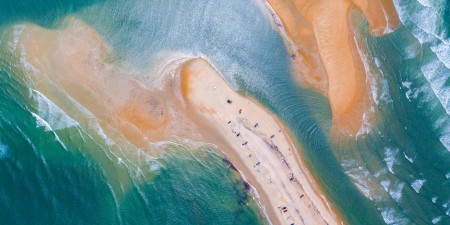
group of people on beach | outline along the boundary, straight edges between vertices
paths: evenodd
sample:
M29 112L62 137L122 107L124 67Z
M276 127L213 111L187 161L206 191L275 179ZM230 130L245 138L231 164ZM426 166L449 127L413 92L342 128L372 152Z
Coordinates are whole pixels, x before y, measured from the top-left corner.
M288 210L286 206L280 206L277 208L281 211L279 212L283 213L283 214L288 212ZM260 161L256 161L258 162L252 166L257 169L258 173L259 172L262 170L258 167L262 164L261 163ZM294 181L295 179L294 174L291 172L290 174L289 181ZM236 133L236 137L240 137L241 135L241 133L233 130L232 128L231 130L235 135ZM259 127L259 123L257 121L253 126L253 128L255 128ZM246 141L241 144L243 146L245 146L250 142ZM232 100L228 99L227 102L228 104L232 104L233 102ZM239 109L238 113L241 114L242 114L243 110L241 109ZM269 137L272 139L276 136L273 134ZM285 160L283 156L281 156L281 160L283 161ZM248 157L252 157L252 153L250 153ZM233 121L228 121L228 124L231 124L232 122ZM304 197L303 193L300 197L300 198ZM270 183L272 184L272 179L270 179ZM291 151L290 147L289 149L288 148L289 152ZM281 130L278 131L281 132Z
M241 134L240 132L237 132L232 129L232 132L237 135L235 136L240 138ZM289 180L292 181L295 179L293 173L291 173L290 178ZM227 99L226 103L231 104L234 102L230 99ZM259 127L259 123L257 122L252 126L255 128ZM246 146L248 143L248 141L246 141L241 144L242 146ZM254 166L255 167L259 166L260 164L259 160ZM238 113L241 114L242 114L243 110L241 109L239 109ZM269 137L272 139L276 136L273 134ZM280 160L285 161L284 157L282 155ZM228 124L230 124L232 123L231 119L229 122L228 120ZM252 156L251 152L248 157L250 158ZM278 132L281 132L281 130L278 130ZM258 167L258 172L260 171ZM290 151L290 147L288 150Z

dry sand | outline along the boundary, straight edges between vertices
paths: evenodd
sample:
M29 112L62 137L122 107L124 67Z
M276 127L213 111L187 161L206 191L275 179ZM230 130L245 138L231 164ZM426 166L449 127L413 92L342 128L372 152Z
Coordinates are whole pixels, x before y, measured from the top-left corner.
M261 106L233 91L209 63L202 59L193 59L184 64L181 71L183 95L188 103L187 107L200 120L204 120L206 124L211 124L204 131L209 133L210 129L221 138L221 142L211 141L225 152L249 180L251 184L256 185L256 190L262 194L263 205L267 210L272 222L276 224L339 224L338 220L332 213L322 198L323 197L304 165L298 157L297 152L289 137L279 121ZM287 212L283 212L283 207L287 208ZM226 101L231 100L231 104Z
M273 10L273 17L278 29L287 41L288 47L292 51L291 56L298 79L303 83L328 96L333 116L333 128L351 135L355 135L362 128L363 116L371 102L370 88L367 84L365 69L358 51L353 28L354 21L350 21L350 14L352 9L358 9L369 22L369 29L372 34L378 36L391 32L399 25L399 19L392 2L388 0L337 0L332 2L325 0L267 0L269 10Z
M144 149L150 141L176 141L180 138L208 142L215 145L228 156L232 164L238 168L260 195L260 204L273 224L338 224L340 220L327 205L325 198L299 157L294 145L278 120L262 107L253 101L241 96L231 89L226 82L208 62L202 59L195 59L182 63L187 59L180 59L168 67L176 69L167 73L159 85L153 84L159 88L150 88L144 85L126 68L120 65L99 35L88 26L73 18L69 18L63 23L67 28L60 30L50 30L27 24L22 32L16 54L28 65L30 76L34 87L72 116L74 112L67 111L64 101L68 98L55 93L55 89L63 90L66 94L77 101L93 114L106 134L118 144L123 139ZM234 103L228 104L226 99L231 99Z

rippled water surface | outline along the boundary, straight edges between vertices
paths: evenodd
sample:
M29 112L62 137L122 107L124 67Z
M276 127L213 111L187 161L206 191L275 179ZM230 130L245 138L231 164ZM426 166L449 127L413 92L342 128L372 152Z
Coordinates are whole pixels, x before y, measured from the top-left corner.
M57 30L59 20L68 15L73 15L93 27L112 48L114 52L124 63L136 68L136 78L150 86L160 74L142 75L149 68L157 68L169 57L175 55L207 57L233 86L241 92L256 98L281 118L303 148L300 153L330 200L349 224L450 224L450 91L450 4L444 0L428 1L394 0L403 25L396 31L384 37L373 38L366 34L365 24L361 24L359 38L365 43L370 65L374 68L371 82L374 98L380 111L380 122L356 139L344 138L330 141L331 114L326 98L296 84L291 75L289 58L282 40L256 1L231 0L227 1L185 0L149 1L142 0L66 1L1 1L0 6L0 46L0 220L7 224L86 224L262 224L265 220L237 174L228 168L217 151L203 144L165 143L155 148L155 154L150 155L136 148L116 145L104 135L93 117L86 114L83 122L69 116L54 103L33 88L23 64L14 55L16 40L5 31L14 25L13 32L21 32L20 25L26 21Z

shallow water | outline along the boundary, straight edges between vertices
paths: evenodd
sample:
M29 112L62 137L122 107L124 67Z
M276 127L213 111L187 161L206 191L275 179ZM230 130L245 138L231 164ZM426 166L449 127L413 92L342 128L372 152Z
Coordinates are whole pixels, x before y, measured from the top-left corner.
M380 38L369 38L362 24L359 38L366 44L370 63L375 69L372 84L381 119L368 133L353 140L345 137L330 141L331 114L326 98L296 84L291 76L290 63L283 41L255 1L238 1L175 0L161 1L127 0L87 1L67 1L30 3L23 1L2 1L0 24L5 27L29 21L39 25L56 29L59 20L69 14L74 15L94 28L113 49L120 62L134 70L136 78L150 86L159 78L158 70L168 56L202 56L208 58L231 84L240 91L259 100L282 119L303 148L300 153L329 198L331 203L349 224L409 224L450 223L450 155L448 82L449 66L449 5L444 1L394 1L404 25L390 35ZM182 143L165 143L155 149L159 157L151 156L132 146L119 146L104 135L93 116L86 113L75 103L69 103L81 112L77 117L71 118L39 92L33 91L23 62L14 57L15 39L2 31L0 61L0 128L0 175L2 182L0 189L0 220L10 224L26 224L33 221L39 224L86 224L261 224L265 220L237 176L222 160L220 155L205 145L194 145ZM20 33L20 26L15 26L14 32Z
M450 224L450 173L449 118L448 110L450 66L447 61L450 52L449 15L450 6L444 1L407 1L397 0L395 4L403 24L396 32L381 38L365 38L375 71L377 91L375 95L381 119L379 124L366 138L350 141L345 146L333 146L345 171L357 185L359 190L375 205L387 224Z

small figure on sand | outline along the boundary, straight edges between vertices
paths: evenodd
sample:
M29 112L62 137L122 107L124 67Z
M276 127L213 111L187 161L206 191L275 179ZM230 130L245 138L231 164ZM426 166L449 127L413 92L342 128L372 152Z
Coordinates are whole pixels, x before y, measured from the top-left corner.
M232 121L228 121L228 124L232 123L230 122Z
M242 113L242 109L239 109L239 114L241 114Z
M258 127L259 125L259 123L256 123L254 126L254 128Z
M239 137L240 135L240 133L239 133L235 136Z
M291 175L290 181L293 181L295 179L293 173Z
M243 147L244 146L248 144L247 140L245 143L242 143Z
M288 207L277 207L279 208L281 212L286 213L288 211L287 208Z
M270 139L271 138L274 138L275 136L276 135L271 135Z
M232 104L232 102L229 98L227 101L228 104Z

